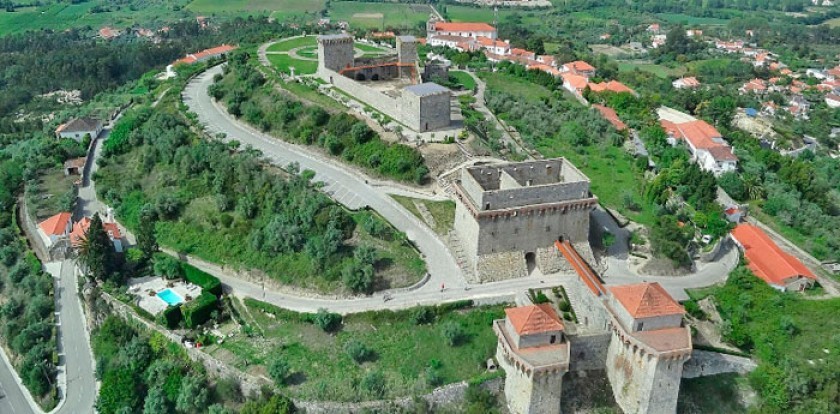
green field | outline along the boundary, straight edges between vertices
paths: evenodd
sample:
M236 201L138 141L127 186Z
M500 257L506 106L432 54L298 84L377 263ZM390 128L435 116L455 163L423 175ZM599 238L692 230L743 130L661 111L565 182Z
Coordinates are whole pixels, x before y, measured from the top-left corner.
M689 25L724 25L730 21L726 19L691 16L690 15L674 13L658 13L655 15L669 23L679 23Z
M293 49L300 47L307 46L317 46L317 36L306 36L302 37L289 38L282 40L270 46L267 50L269 52L286 52Z
M838 17L826 21L822 24L828 25L828 26L833 28L840 27L840 17Z
M325 0L194 0L187 7L187 9L196 13L211 14L222 14L245 15L257 13L265 14L269 14L273 17L279 18L310 13L316 13L324 9L326 2Z
M283 358L291 367L291 379L284 389L288 396L307 400L354 401L408 396L426 392L436 386L478 377L485 372L484 362L494 354L497 341L491 326L493 320L504 316L501 306L482 307L458 310L436 310L437 315L431 323L416 325L411 321L412 310L368 312L346 316L340 331L332 335L305 321L303 314L288 311L251 299L245 299L242 313L250 329L256 332L255 337L240 335L227 339L223 344L207 346L205 351L235 367L256 375L266 375L265 365L274 358ZM385 389L383 395L373 395L358 384L367 374L376 371L385 377ZM367 361L358 364L344 350L344 345L351 341L360 342L375 354ZM448 345L442 334L442 324L453 323L460 325L465 333L463 342L455 346Z
M518 97L525 99L531 99L536 100L551 97L551 92L544 87L524 80L500 73L480 72L479 77L483 79L487 84L487 89L509 93Z
M469 90L473 90L476 86L476 82L474 78L469 74L465 72L461 71L449 71L450 77L454 77L465 89Z
M122 28L158 19L162 16L169 16L173 19L186 16L186 13L173 12L170 5L154 3L138 10L132 10L128 7L116 7L110 12L91 13L91 9L101 3L97 1L90 1L77 4L70 4L66 2L38 7L19 8L14 12L0 11L0 36L30 30L46 29L61 30L68 28L89 26L94 29L107 25Z
M269 54L266 56L275 68L285 73L290 74L290 67L295 67L295 74L299 75L308 74L313 74L317 71L318 61L312 61L295 59L288 55L284 54Z
M651 63L640 63L618 62L619 70L623 72L629 72L638 69L645 72L649 72L661 78L675 77L684 75L686 71L686 67L672 68L674 69L665 66Z
M343 1L330 2L328 15L334 22L343 21L349 22L351 27L360 28L384 29L389 27L398 28L416 28L426 22L431 11L428 5L422 5L395 3L374 3Z

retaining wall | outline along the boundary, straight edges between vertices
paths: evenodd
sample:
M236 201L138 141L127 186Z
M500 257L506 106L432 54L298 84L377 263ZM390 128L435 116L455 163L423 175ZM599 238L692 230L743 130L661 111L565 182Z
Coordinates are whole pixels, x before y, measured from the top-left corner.
M682 378L693 378L728 373L748 374L758 366L755 362L748 358L708 351L694 350L690 359L684 364Z

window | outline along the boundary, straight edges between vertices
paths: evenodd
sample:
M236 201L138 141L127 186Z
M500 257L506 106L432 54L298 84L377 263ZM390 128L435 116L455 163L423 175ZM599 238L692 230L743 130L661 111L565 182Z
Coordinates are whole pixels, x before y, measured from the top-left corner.
M551 230L551 226L546 226L545 229L546 232L550 232Z
M486 203L485 206L485 210L489 210L490 208L490 203Z
M643 329L644 324L643 322L639 322L637 329L638 331L642 331Z
M556 342L556 335L551 335L550 338L550 343L553 344Z

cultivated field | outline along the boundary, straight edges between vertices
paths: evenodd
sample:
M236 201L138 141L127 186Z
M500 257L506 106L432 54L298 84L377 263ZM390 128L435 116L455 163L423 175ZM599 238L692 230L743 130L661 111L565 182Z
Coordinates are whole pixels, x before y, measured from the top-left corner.
M325 0L194 0L186 7L191 11L198 13L209 14L252 14L257 13L270 14L274 17L279 18L310 13L316 13L324 9L326 2Z
M380 29L391 27L398 28L413 28L423 24L427 20L431 10L428 5L401 4L395 3L373 3L340 1L342 2L331 2L328 12L330 18L334 21L347 21L353 27Z

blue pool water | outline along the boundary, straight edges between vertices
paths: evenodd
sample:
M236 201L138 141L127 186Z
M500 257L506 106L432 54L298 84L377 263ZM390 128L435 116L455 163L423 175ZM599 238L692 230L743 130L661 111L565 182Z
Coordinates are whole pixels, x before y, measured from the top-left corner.
M184 299L178 294L174 291L170 289L166 289L157 293L158 297L169 305L174 306L184 302Z

